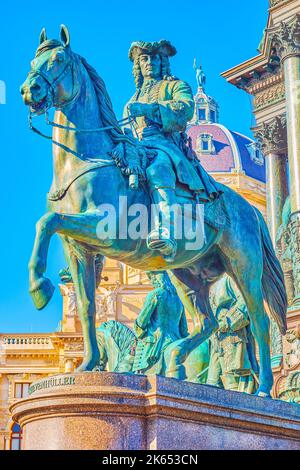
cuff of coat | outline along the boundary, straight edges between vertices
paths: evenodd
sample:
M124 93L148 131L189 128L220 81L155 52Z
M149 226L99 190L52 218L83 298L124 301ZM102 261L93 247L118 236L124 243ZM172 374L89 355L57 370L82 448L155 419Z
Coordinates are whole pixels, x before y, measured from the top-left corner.
M152 121L161 125L162 123L159 105L156 103L152 103L154 104L147 104L147 112L146 117Z
M135 332L138 337L142 337L145 333L145 330L138 325L137 321L135 321L134 326L134 330Z
M249 320L246 314L242 310L237 307L234 307L228 311L228 317L230 325L230 329L233 331L237 331L243 328L249 324Z
M183 132L186 128L187 123L185 110L186 106L183 102L177 101L158 101L159 109L163 130L166 132Z

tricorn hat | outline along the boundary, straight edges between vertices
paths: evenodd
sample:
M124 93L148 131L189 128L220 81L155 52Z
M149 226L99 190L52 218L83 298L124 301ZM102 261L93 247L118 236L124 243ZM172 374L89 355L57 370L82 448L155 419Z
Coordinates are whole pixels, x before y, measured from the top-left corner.
M129 52L129 58L132 62L138 57L143 54L151 54L149 55L159 54L163 56L170 57L176 55L177 51L175 47L168 40L162 40L157 42L150 42L138 41L132 43Z

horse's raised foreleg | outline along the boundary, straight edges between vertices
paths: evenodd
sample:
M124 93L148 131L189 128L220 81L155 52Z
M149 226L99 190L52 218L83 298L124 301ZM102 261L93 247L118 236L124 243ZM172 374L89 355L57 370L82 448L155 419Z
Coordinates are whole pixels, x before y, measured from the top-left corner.
M209 291L207 286L195 276L185 269L178 269L169 273L172 282L175 287L180 298L186 310L189 314L194 324L194 329L190 335L173 343L171 348L167 350L167 357L165 359L167 367L165 376L183 379L185 374L183 363L191 352L211 336L214 331L218 328L218 324L214 316L209 303Z
M88 244L98 245L99 241L97 234L97 228L100 216L96 213L70 214L62 214L49 212L42 217L36 225L36 234L34 247L29 265L30 277L30 292L35 305L39 309L44 308L51 298L54 290L52 283L43 275L46 271L48 250L50 241L54 233L65 235Z
M52 236L56 230L56 214L52 213L48 213L39 220L36 225L36 235L33 250L29 264L29 273L30 293L36 308L40 310L46 306L53 295L54 287L49 279L43 276L46 270L47 262L47 257L50 241Z

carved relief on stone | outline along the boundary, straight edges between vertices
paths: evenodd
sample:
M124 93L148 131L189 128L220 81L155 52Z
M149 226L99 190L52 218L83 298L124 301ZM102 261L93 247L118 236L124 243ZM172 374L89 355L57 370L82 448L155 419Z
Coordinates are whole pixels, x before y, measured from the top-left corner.
M117 296L120 290L120 285L118 282L116 286L117 287L108 289L103 287L99 287L99 292L96 293L96 323L101 323L110 319L116 319L117 309L116 300L117 302Z
M281 59L285 59L287 57L291 55L300 55L300 14L296 14L292 19L286 22L282 21L279 26L277 26L268 30L270 38L272 42L272 46L276 49L276 52Z
M220 183L225 185L229 185L231 186L236 185L236 182L233 178L227 177L220 176L222 177L216 176L216 180Z
M81 337L80 340L75 342L71 342L65 343L64 348L64 352L83 352L83 340Z
M276 6L281 3L285 2L287 0L269 0L270 6L271 8Z
M279 154L286 155L287 149L287 137L286 116L284 115L276 116L276 117L270 121L255 129L253 129L255 137L260 144L264 155L266 155L272 152Z
M293 266L291 248L291 233L289 229L285 227L282 231L280 227L277 235L276 246L276 250L283 270L288 300L288 305L291 305L294 299L294 291L293 270Z
M286 347L284 363L285 369L292 370L299 367L300 363L300 324L295 328L288 330L285 339L285 347Z
M292 214L289 225L290 235L290 241L291 251L293 255L292 257L293 269L294 293L295 299L300 305L300 213L295 213L297 214Z
M76 295L75 293L73 284L60 284L60 290L63 297L67 297L68 298L67 303L65 315L69 317L74 317L76 314Z
M254 79L252 82L250 81L247 87L248 92L252 95L255 95L261 92L266 91L273 87L275 87L282 84L284 85L284 75L281 69L276 70L278 71L275 70L263 73L254 83Z
M284 386L279 392L278 395L279 399L286 401L290 403L300 403L300 372L298 369L297 371L291 372L287 377L285 381Z
M253 182L249 180L247 180L245 189L253 191L255 194L259 194L263 196L266 196L266 190L265 186L260 185L258 182Z
M258 93L255 95L253 103L254 107L254 110L257 111L281 101L285 99L285 87L284 83L280 83L275 85L268 89Z
M110 319L115 319L116 313L116 303L117 295L120 289L120 285L121 284L117 283L116 287L112 288L98 287L95 297L96 309L96 323L101 323ZM77 307L76 296L73 284L67 285L60 285L61 292L64 297L68 297L65 306L64 314L65 318L72 318L77 316Z
M271 347L271 355L274 359L279 357L282 358L283 352L282 336L280 332L277 324L272 320L271 319L270 327ZM278 364L274 361L276 365L276 366L281 364L282 359L280 359L279 364Z

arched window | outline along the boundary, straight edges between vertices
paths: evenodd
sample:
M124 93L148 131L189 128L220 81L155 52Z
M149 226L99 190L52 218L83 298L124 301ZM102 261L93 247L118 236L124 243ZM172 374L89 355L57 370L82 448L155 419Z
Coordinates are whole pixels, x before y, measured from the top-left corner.
M22 430L20 426L16 423L14 424L13 425L11 430L10 443L10 450L21 450Z
M213 141L213 136L210 134L205 133L200 135L197 140L196 146L196 150L198 153L205 154L209 154L214 155L215 153L215 149Z

